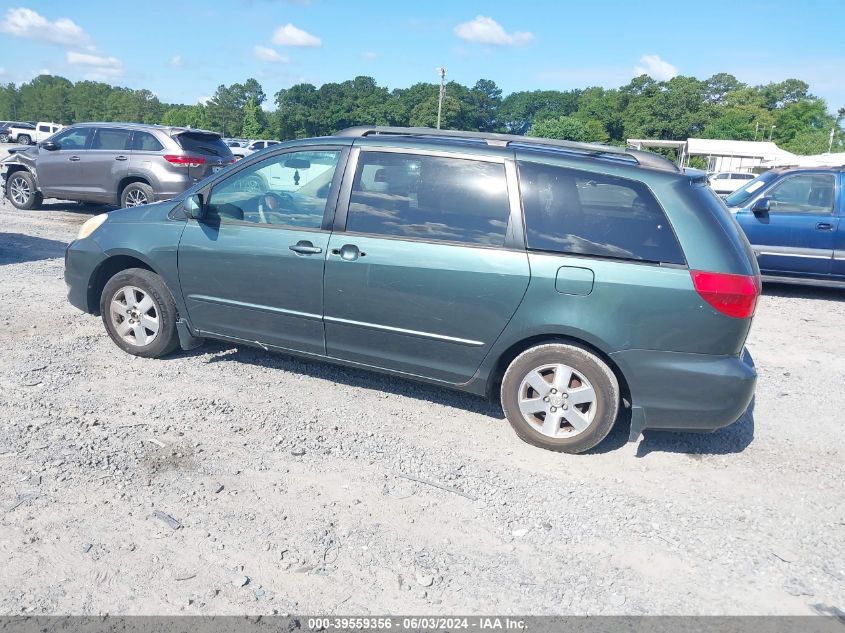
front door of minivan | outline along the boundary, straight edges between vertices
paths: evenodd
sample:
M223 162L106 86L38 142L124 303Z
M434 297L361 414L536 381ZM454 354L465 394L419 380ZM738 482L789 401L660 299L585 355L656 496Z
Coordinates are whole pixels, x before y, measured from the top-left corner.
M765 275L793 274L826 276L831 274L835 236L840 218L833 213L835 200L835 175L831 173L799 173L779 180L761 195L769 199L769 211L755 215L750 206L737 212L736 218L749 240L757 256L761 272Z
M200 221L188 220L180 242L178 254L179 278L191 325L198 331L281 348L320 354L325 354L323 322L323 269L330 236L329 228L335 205L346 152L336 147L317 147L308 150L276 154L212 183L206 190L205 217Z
M469 381L521 302L529 280L528 260L524 249L506 248L511 210L505 164L502 159L481 160L433 154L378 151L361 150L352 178L346 179L334 232L330 240L325 275L325 322L327 354L332 357L452 383Z

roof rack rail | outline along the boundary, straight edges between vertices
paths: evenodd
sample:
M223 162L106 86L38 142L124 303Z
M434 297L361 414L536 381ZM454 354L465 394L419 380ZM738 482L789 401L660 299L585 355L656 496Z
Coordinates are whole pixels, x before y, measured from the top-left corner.
M357 126L344 129L334 135L342 137L362 137L380 135L398 135L424 137L436 137L485 141L488 146L506 147L512 144L520 145L553 147L575 152L596 156L627 157L644 167L676 172L680 171L675 163L657 154L651 152L592 143L530 137L508 134L439 129L423 127Z

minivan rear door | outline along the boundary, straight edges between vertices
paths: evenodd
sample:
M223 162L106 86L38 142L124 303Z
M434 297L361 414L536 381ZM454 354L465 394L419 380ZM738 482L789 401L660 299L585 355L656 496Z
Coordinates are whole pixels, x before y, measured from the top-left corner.
M753 203L738 212L736 218L749 240L757 256L761 272L765 275L810 275L827 276L831 274L835 235L841 218L833 212L836 201L836 174L829 172L801 172L785 177L777 181L754 200L764 197L769 199L769 211L754 213L751 209Z
M350 159L326 262L324 289L326 348L331 357L456 384L469 381L521 302L531 276L524 246L517 247L513 232L518 205L515 172L501 157L465 156L458 154L370 147L352 150L359 160ZM506 178L506 168L512 172L512 179Z

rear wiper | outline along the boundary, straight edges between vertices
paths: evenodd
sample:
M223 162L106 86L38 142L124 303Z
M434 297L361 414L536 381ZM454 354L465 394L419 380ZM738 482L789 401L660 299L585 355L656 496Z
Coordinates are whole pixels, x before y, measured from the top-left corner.
M206 151L206 153L216 156L220 156L219 152L215 149L211 147L201 145L198 147L202 150Z

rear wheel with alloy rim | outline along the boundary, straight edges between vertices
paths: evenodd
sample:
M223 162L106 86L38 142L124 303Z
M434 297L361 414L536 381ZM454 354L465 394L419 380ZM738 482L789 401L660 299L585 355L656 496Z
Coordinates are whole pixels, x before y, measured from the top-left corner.
M139 206L153 202L154 198L154 193L152 188L144 182L135 182L128 185L124 188L121 194L121 206L125 208Z
M7 188L7 196L11 202L16 208L28 210L38 208L43 200L42 194L37 191L33 177L28 171L16 171L8 177Z
M597 356L581 348L565 344L547 344L528 349L513 360L503 378L501 396L503 408L510 423L520 437L531 444L551 450L573 453L583 452L601 442L611 430L618 414L619 398L618 380L611 369Z
M125 351L134 355L153 358L163 356L173 351L178 346L178 337L175 326L176 308L170 293L159 276L147 270L134 268L119 272L107 282L101 297L101 313L104 324L112 340Z

